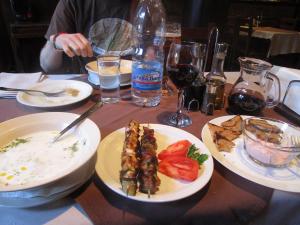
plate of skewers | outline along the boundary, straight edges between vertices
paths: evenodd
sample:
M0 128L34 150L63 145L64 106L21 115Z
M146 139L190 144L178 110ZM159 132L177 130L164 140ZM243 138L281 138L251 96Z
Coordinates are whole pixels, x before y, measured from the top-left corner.
M113 191L125 197L135 200L145 202L168 202L178 200L189 196L201 190L209 181L212 175L213 169L213 160L209 151L203 143L195 136L181 129L159 124L140 124L132 119L127 126L113 132L104 138L98 149L98 157L96 165L96 171L101 180Z

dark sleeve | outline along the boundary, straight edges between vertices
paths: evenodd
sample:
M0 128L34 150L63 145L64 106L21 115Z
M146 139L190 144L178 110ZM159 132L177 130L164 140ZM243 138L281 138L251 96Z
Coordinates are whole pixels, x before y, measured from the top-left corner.
M61 32L70 33L74 33L75 31L75 9L74 5L73 0L60 0L56 7L47 31L45 35L45 39L49 40L50 36L57 33Z

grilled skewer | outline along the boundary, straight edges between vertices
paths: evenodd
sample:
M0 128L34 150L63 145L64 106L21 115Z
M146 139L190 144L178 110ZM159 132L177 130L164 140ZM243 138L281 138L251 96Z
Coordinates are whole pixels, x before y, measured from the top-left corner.
M143 127L144 132L141 138L140 155L140 169L138 178L139 182L139 191L148 194L148 197L150 197L150 194L154 194L158 191L160 183L160 179L158 178L157 173L158 161L156 155L157 145L156 140L154 136L154 130L146 127Z
M139 167L139 162L137 154L138 153L139 143L139 123L133 120L132 120L126 128L125 133L125 139L123 147L123 149L121 157L121 162L120 181L122 186L122 190L128 195L132 195L132 196L136 194L137 186L137 179Z

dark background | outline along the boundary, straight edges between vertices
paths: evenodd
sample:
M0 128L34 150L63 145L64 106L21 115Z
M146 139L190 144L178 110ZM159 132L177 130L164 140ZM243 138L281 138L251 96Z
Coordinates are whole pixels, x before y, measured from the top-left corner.
M0 3L0 38L0 71L15 72L19 72L23 71L28 72L40 71L38 56L41 48L45 42L43 36L49 22L58 0L1 0ZM248 16L254 16L263 15L264 18L271 18L275 21L285 17L298 19L300 16L300 0L294 0L269 1L265 0L210 0L163 0L167 14L167 20L177 21L181 23L183 27L203 27L212 22L218 25L222 33L226 25L228 17L239 15ZM272 59L275 63L297 68L299 67L298 59L298 55L291 55ZM27 8L25 11L15 6L16 13L11 4L12 1L21 2ZM12 42L12 37L14 33L18 33L17 45ZM22 64L21 68L16 61L17 57ZM299 30L299 23L295 29ZM15 54L13 49L16 49Z

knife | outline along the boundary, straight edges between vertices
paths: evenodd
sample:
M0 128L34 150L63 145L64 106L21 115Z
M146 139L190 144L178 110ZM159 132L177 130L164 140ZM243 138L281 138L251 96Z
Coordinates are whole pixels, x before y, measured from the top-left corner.
M99 108L101 108L103 106L103 102L102 101L98 101L91 107L76 119L70 124L61 131L60 132L53 140L52 143L53 143L59 140L60 136L61 137L68 131L76 125L82 121L89 116Z

